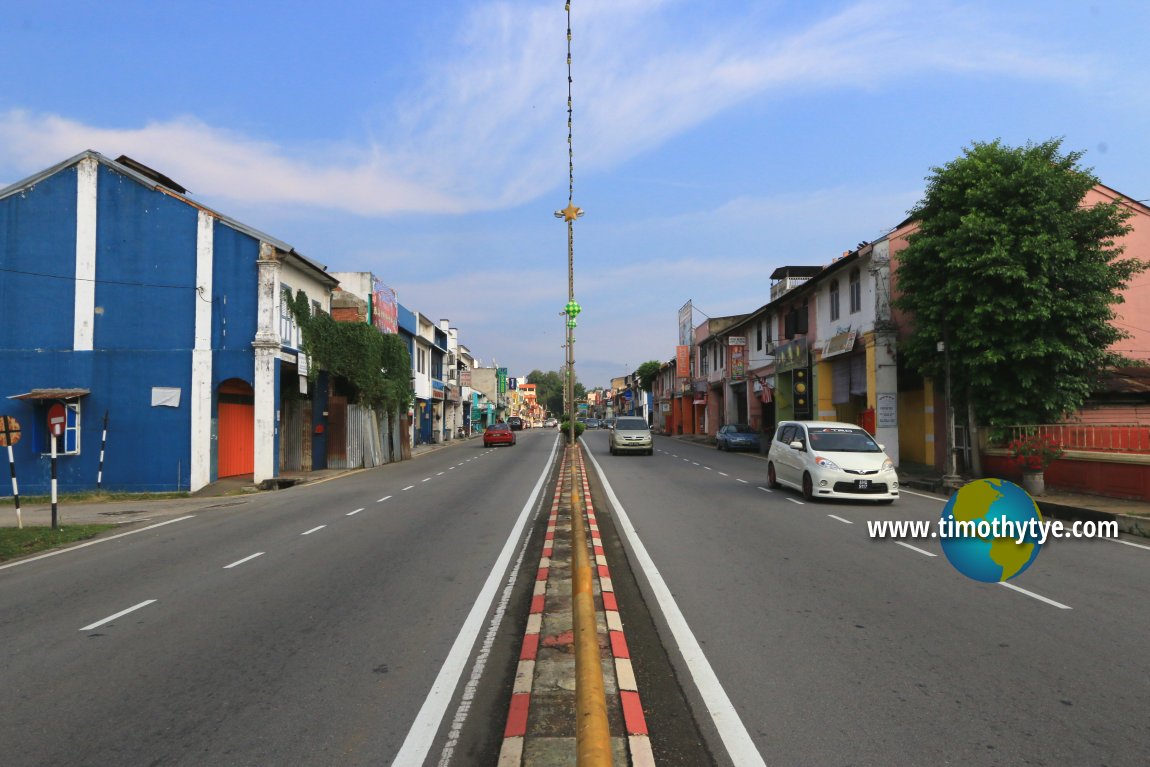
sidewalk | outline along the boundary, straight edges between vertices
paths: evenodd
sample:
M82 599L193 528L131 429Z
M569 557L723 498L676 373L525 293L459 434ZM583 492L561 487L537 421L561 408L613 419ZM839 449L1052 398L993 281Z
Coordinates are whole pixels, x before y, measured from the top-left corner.
M245 504L254 496L277 492L278 489L326 481L336 477L364 470L360 468L286 472L277 478L279 488L261 491L255 484L251 474L223 478L185 497L152 497L142 493L139 498L107 500L70 500L65 496L58 498L57 513L59 525L126 524L176 516L208 508L232 507ZM51 502L30 503L22 496L20 516L25 527L51 525ZM0 527L17 527L17 519L14 506L9 495L4 505L0 505ZM439 444L421 445L412 449L412 458L462 442L468 440L455 440Z
M1065 520L1087 520L1102 521L1117 520L1120 533L1150 538L1150 504L1140 501L1069 492L1048 488L1045 495L1035 498L1043 515ZM928 466L906 464L898 466L898 476L903 487L948 496L942 480L942 473ZM678 435L671 438L713 447L715 440L699 435ZM766 454L747 454L765 462Z

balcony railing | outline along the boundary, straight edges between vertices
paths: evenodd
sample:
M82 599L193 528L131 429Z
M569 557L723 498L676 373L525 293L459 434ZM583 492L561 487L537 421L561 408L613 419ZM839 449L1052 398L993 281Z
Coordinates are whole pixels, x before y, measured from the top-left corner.
M1150 426L1137 424L1061 424L1006 427L989 447L1005 447L1013 440L1026 435L1035 433L1050 437L1068 451L1150 454Z

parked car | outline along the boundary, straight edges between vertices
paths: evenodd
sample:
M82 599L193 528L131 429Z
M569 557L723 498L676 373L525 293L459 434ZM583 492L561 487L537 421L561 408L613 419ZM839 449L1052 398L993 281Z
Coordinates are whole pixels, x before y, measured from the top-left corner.
M720 450L750 450L758 452L760 448L760 438L759 433L746 424L729 424L721 426L716 435L716 447Z
M816 421L784 421L778 425L768 455L768 487L775 488L782 485L799 490L806 499L831 498L858 500L873 500L883 503L890 503L899 497L899 481L893 462L868 432L853 424Z
M490 447L502 444L514 446L516 443L516 436L509 423L496 423L488 426L485 431L483 437L484 447Z
M653 455L653 438L645 418L628 416L616 418L614 429L609 436L609 451L613 456L623 452L637 452Z
M507 422L510 427L513 431L518 431L524 429L524 422L520 417L516 416L509 417Z
M559 421L555 418L547 418L543 424L545 428L557 428Z

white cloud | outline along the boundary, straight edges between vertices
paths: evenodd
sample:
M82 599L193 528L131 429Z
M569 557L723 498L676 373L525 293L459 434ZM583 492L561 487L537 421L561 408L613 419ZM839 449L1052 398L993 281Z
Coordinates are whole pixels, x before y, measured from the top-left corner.
M159 120L135 127L98 127L69 116L13 110L0 113L0 170L31 173L89 147L110 155L127 154L183 183L204 199L340 210L367 217L406 212L451 213L497 209L518 205L566 184L566 74L563 18L552 5L506 1L475 4L436 64L410 67L417 77L406 96L397 96L387 127L359 146L290 146L264 138L241 135L191 117ZM614 166L704 122L740 102L795 88L876 87L932 72L975 72L1061 81L1084 77L1082 60L1066 61L996 27L994 21L967 7L887 1L860 2L802 28L778 31L766 10L743 16L673 0L586 0L574 8L575 167L584 172Z

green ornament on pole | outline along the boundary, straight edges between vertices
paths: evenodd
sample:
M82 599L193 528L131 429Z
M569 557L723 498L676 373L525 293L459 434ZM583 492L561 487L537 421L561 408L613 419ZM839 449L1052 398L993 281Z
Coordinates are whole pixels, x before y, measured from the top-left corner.
M577 321L573 318L568 320L567 325L568 328L575 328L577 325Z
M576 317L581 311L581 306L576 301L572 300L565 305L565 313L570 317Z

